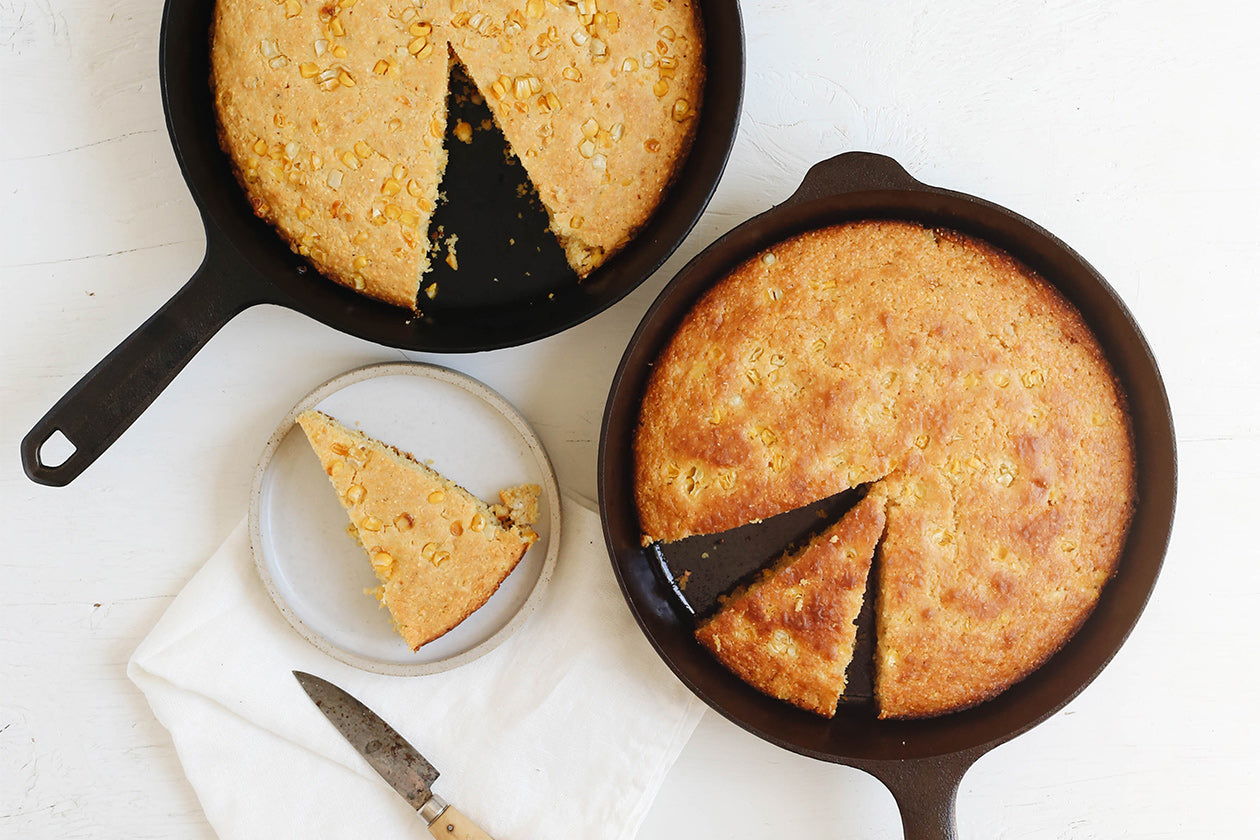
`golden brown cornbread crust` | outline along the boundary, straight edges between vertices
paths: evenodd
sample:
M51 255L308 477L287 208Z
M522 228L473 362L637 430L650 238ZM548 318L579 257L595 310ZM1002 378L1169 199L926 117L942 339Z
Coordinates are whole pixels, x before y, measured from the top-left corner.
M507 519L506 507L502 523L490 506L407 454L346 427L321 412L307 410L297 418L350 518L351 526L382 583L375 594L390 613L399 634L414 650L449 631L482 606L503 582L537 538L527 521ZM537 486L528 485L503 491L505 498L525 500L532 494L536 513Z
M1132 510L1135 471L1125 402L1095 339L1072 307L1044 281L1001 251L961 234L900 222L869 221L816 230L775 246L736 269L698 301L655 366L644 398L636 441L636 494L645 539L668 540L725 529L794 508L861 484L881 481L890 497L878 584L876 693L885 718L936 715L981 701L1026 675L1062 645L1087 615L1119 558Z
M335 281L392 304L415 308L420 277L429 264L428 228L445 165L446 97L451 46L474 79L535 186L574 270L583 278L633 237L653 212L691 145L703 88L703 39L697 12L690 2L651 2L569 0L327 0L217 0L212 29L211 73L221 142L257 214L276 226L292 247Z
M736 592L713 616L697 625L696 638L732 672L764 693L826 717L832 717L846 684L846 670L853 656L858 616L874 551L885 524L885 498L878 492L871 494L802 549L786 555L745 590Z

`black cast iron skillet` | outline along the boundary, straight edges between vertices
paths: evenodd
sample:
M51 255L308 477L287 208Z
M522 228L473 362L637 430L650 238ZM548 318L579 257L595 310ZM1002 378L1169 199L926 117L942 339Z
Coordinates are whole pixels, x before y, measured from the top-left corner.
M426 352L472 352L518 345L560 332L613 305L657 269L689 233L717 186L737 130L744 76L743 30L737 0L697 0L706 34L706 86L693 149L658 211L630 245L582 282L570 271L538 205L519 199L515 188L525 180L519 166L504 160L501 142L447 143L450 156L443 188L450 200L435 215L434 226L458 235L456 272L436 259L437 298L425 305L421 316L359 296L321 277L251 211L218 144L209 81L209 28L215 0L166 0L160 39L160 78L167 125L181 169L202 216L207 240L205 259L190 280L167 303L74 386L30 431L20 446L26 475L39 483L61 486L75 479L121 435L214 333L236 314L263 302L292 308L343 332L387 346ZM73 455L58 465L41 461L40 448L59 430L74 447ZM471 125L480 124L476 106L451 99L452 109L468 108Z
M761 738L798 753L863 769L881 779L895 795L908 838L953 838L954 801L961 776L980 755L1048 718L1081 691L1112 658L1138 619L1159 572L1172 524L1176 481L1175 448L1169 405L1155 361L1130 314L1101 276L1076 253L1040 227L1010 211L977 198L920 184L888 157L852 152L815 165L791 199L734 229L691 261L663 291L633 336L614 379L603 422L599 459L601 508L607 544L623 594L647 638L680 679L715 710ZM700 581L722 571L696 564L705 546L642 548L633 497L632 443L640 401L652 364L698 296L738 264L769 245L806 230L840 222L871 218L903 219L963 231L1005 249L1040 273L1075 304L1099 339L1129 399L1136 439L1138 503L1118 572L1104 590L1095 611L1065 647L1032 675L989 702L951 715L921 721L878 721L869 702L843 704L831 722L766 697L731 675L692 639L693 619L670 578L685 568L694 570L685 595L708 599L730 581ZM765 561L801 534L802 517L786 515L753 527L763 544L751 545L749 536L731 533L708 542L734 555L747 551L746 567ZM854 502L851 494L824 502L836 511Z

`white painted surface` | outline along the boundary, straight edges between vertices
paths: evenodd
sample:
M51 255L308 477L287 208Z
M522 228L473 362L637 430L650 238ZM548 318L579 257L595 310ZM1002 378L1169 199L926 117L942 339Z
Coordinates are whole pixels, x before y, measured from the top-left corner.
M1071 244L1107 277L1140 322L1164 372L1176 419L1181 471L1177 521L1163 574L1142 622L1111 665L1083 695L1046 723L982 758L963 780L957 813L966 838L1258 837L1260 635L1253 615L1260 588L1253 505L1260 478L1260 252L1257 6L1220 0L1045 0L1041 2L750 0L744 6L749 61L744 118L731 164L707 215L665 268L612 310L556 338L512 350L442 359L405 354L349 338L285 310L258 307L232 321L97 464L66 489L40 488L21 475L16 444L46 409L191 275L203 251L202 229L166 136L157 82L158 0L0 0L0 413L0 487L7 524L0 560L0 837L211 837L167 737L123 672L126 659L178 590L244 515L255 461L279 419L302 395L334 374L374 361L425 357L466 371L504 394L531 420L549 450L562 484L593 497L598 429L605 395L622 348L653 297L685 260L733 225L789 195L811 162L858 148L890 154L924 182L980 195L1029 216ZM899 837L892 797L868 776L780 751L707 714L641 830L641 838Z

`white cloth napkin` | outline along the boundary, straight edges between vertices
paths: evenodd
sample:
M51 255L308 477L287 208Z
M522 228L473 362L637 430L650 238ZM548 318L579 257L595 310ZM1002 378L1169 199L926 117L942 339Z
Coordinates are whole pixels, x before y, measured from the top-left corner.
M292 631L268 597L255 571L244 521L184 589L132 657L127 672L147 697L158 720L170 730L181 761L213 828L223 838L375 838L430 837L421 819L357 754L308 699L290 672L296 668L320 675L346 689L390 722L442 772L433 789L499 840L542 837L593 840L633 837L671 766L697 725L703 707L657 658L624 605L611 570L596 514L569 495L562 502L562 540L554 575L539 607L514 636L478 660L442 674L394 678L359 671L324 655Z

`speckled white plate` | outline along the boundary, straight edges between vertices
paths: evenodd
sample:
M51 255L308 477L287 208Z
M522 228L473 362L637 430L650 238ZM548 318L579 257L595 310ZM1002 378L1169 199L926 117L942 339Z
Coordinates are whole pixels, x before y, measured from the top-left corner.
M425 364L389 363L354 370L325 383L299 402L282 420L261 456L251 494L250 532L257 569L271 598L294 629L319 649L348 664L377 673L411 675L439 672L462 665L490 651L514 632L537 605L552 574L559 547L560 503L554 470L538 437L514 408L489 387L456 371ZM482 499L497 503L499 489L528 482L542 486L539 520L534 526L540 538L487 603L450 632L413 652L394 631L387 611L367 592L379 584L362 549L345 531L350 522L295 417L307 408L318 408L346 425L412 454Z

